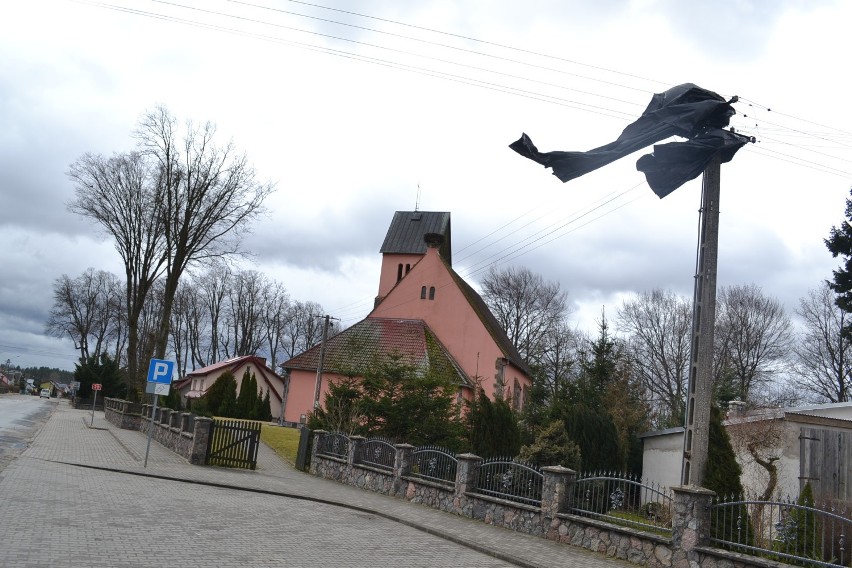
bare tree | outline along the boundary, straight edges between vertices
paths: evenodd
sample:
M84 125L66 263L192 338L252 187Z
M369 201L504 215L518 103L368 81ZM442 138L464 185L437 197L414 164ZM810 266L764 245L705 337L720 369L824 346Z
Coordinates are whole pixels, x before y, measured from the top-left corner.
M240 238L260 212L263 202L274 189L273 185L259 183L245 155L239 154L231 142L219 147L215 141L216 127L208 122L199 127L188 120L183 129L179 128L177 119L162 105L142 117L135 135L144 154L153 165L158 196L162 204L163 236L167 252L166 259L162 314L155 352L158 357L164 356L167 348L170 317L179 281L185 270L192 264L233 254L239 251Z
M126 154L118 154L108 158L100 155L84 154L71 165L68 174L75 185L75 196L68 205L71 211L93 220L106 233L112 237L125 269L125 296L128 376L131 385L140 390L144 386L139 367L139 320L149 293L164 268L168 255L160 196L156 186L152 181L151 169L143 154L133 152Z
M207 344L206 355L199 354L199 364L205 365L220 360L220 337L225 319L225 303L231 285L232 275L231 270L223 263L215 263L213 267L198 279L197 286L205 314L207 326Z
M175 299L171 316L170 333L170 345L175 357L179 376L186 376L191 357L193 334L193 317L195 313L195 293L190 284L183 282L179 287Z
M67 336L71 338L84 361L91 356L98 357L101 352L107 351L106 343L116 334L118 313L121 308L118 289L120 284L115 276L105 271L99 271L89 268L81 275L73 280L64 274L54 282L54 302L46 326L46 333L58 337Z
M667 427L682 423L689 370L691 325L692 317L690 301L671 292L657 289L639 294L635 299L624 302L618 312L617 319L619 330L628 334L628 348L633 364L633 371L643 386L649 402L655 410L654 420L659 427Z
M268 282L258 271L243 271L237 273L233 278L228 296L228 312L227 319L228 327L226 336L233 345L233 350L226 354L231 357L254 355L263 344L264 336L261 326L265 306L262 304L267 294Z
M556 325L545 337L543 341L543 349L535 369L536 379L546 389L548 400L554 401L567 396L569 385L576 380L576 375L578 371L579 351L584 339L568 326L565 321Z
M546 283L541 276L525 268L510 267L502 271L492 267L482 281L483 299L518 350L521 356L530 364L536 364L544 351L547 336L563 322L568 314L567 294L560 287L558 283Z
M288 316L285 321L283 348L288 359L305 351L321 341L323 324L321 317L324 312L322 306L315 302L303 302L297 301L291 305ZM328 330L330 336L333 330Z
M800 316L804 325L804 331L794 349L795 359L795 373L793 381L797 386L830 402L844 402L852 400L852 338L843 331L850 326L850 314L839 307L835 301L835 295L827 282L818 289L809 291L807 296L800 299L800 306L796 313Z
M716 328L716 381L728 384L731 394L743 401L748 401L755 387L766 385L788 366L788 356L791 346L791 323L778 299L764 295L760 287L753 284L724 287L719 292Z
M744 473L759 486L764 488L753 504L752 521L758 524L754 527L756 537L760 539L771 532L764 524L768 522L768 516L762 514L766 502L771 501L777 489L779 476L779 465L783 452L784 421L769 409L763 409L763 419L733 419L726 429L732 446L737 455L738 461L743 465Z
M284 346L286 325L292 314L290 308L290 300L285 288L281 283L271 283L266 289L266 294L263 300L263 307L262 320L264 337L269 356L269 367L275 369L278 363Z

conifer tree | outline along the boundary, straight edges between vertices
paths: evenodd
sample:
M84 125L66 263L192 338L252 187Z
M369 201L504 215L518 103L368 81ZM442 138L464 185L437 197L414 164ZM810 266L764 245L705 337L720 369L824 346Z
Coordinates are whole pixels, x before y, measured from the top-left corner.
M237 399L236 390L236 380L230 371L225 371L210 388L205 397L208 409L217 416L234 418L232 417L236 417L236 403Z
M833 272L833 281L828 284L836 294L836 304L843 312L852 313L852 199L846 198L845 219L838 226L832 227L829 238L825 240L826 246L835 258L839 256L844 260L842 266ZM844 335L848 337L852 336L852 324L847 324L843 331Z
M715 492L720 500L737 500L743 497L743 489L740 479L742 471L736 460L735 454L728 435L722 423L722 413L718 407L712 406L710 415L708 455L705 471L703 486ZM720 511L724 512L711 518L711 531L715 538L734 540L742 544L751 545L754 539L753 530L746 507L742 505L735 509L724 507Z
M258 420L271 421L273 417L271 410L271 404L270 389L266 389L265 395L262 398L258 397L259 404L258 413Z
M522 447L519 454L519 460L533 463L540 466L553 466L558 465L579 471L581 464L581 455L580 448L570 439L562 421L558 420L553 422L538 433L533 443Z
M257 408L257 385L255 375L246 369L243 375L238 396L236 401L237 413L236 417L247 419L255 419Z
M484 458L499 456L516 456L520 448L520 433L517 418L508 401L501 399L492 402L480 387L475 399L468 404L467 422L470 442L473 453Z

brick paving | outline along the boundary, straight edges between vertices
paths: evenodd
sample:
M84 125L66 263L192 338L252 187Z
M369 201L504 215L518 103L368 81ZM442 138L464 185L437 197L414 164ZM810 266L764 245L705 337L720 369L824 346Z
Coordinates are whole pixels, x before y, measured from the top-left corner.
M632 564L508 530L312 476L296 470L261 443L257 471L195 466L152 440L146 469L143 464L147 439L142 432L117 429L97 411L90 427L91 412L75 410L62 401L20 457L0 471L0 526L13 527L0 547L0 567L60 566L272 566L420 566L624 568Z

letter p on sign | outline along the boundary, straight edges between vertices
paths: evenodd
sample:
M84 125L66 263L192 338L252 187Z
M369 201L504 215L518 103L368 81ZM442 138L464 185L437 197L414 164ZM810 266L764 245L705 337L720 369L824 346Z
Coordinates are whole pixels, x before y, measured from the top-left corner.
M152 359L149 366L149 370L147 380L150 383L164 384L171 385L172 377L174 367L174 363L171 361Z

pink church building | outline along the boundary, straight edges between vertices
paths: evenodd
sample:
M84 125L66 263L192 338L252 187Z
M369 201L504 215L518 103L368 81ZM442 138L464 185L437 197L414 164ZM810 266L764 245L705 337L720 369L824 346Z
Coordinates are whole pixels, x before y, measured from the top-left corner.
M383 256L378 291L373 310L362 321L326 340L319 397L316 393L321 346L317 346L281 364L288 378L284 400L284 421L291 423L304 422L316 403L322 404L330 382L357 375L357 369L384 354L396 354L406 363L420 369L435 368L448 372L457 380L459 396L469 400L479 385L491 399L500 396L511 399L514 407L520 409L531 384L530 371L514 346L479 294L453 270L451 260L450 212L395 212L380 252Z

